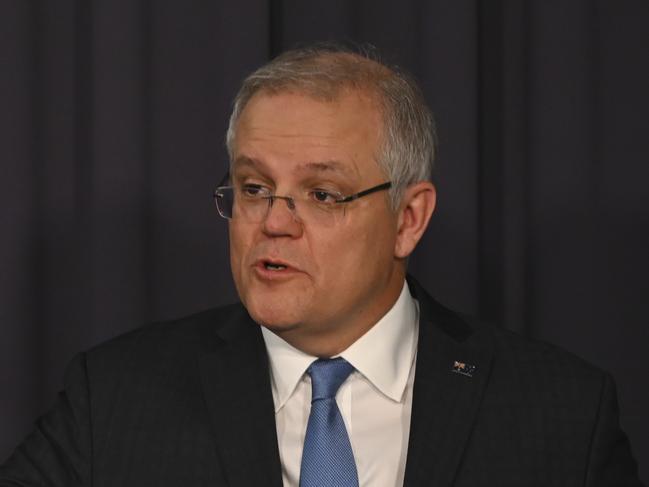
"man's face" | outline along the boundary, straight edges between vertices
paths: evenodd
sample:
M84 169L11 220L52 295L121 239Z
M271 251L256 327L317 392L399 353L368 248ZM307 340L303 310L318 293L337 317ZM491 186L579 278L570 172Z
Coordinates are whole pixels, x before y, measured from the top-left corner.
M347 204L343 217L333 226L323 226L314 221L302 220L299 205L295 217L284 200L276 200L265 219L258 224L232 219L229 228L232 273L240 298L255 321L270 329L297 347L315 354L337 353L364 333L392 306L402 287L404 270L403 261L394 257L398 215L389 208L386 192L378 192ZM349 195L385 182L386 178L376 162L381 123L380 114L371 100L354 92L342 94L335 102L324 102L296 93L266 94L262 92L253 96L242 113L237 128L231 177L233 185L260 184L280 196L304 194L310 189L326 189ZM285 266L278 269L268 263Z

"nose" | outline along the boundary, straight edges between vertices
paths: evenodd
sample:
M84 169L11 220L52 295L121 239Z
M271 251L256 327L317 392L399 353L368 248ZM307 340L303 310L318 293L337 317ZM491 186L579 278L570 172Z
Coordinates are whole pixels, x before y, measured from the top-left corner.
M265 234L275 237L281 236L298 237L302 234L302 224L296 213L295 201L292 198L283 196L274 196L269 199L269 205L266 216L263 222L263 229ZM282 203L275 200L284 200Z

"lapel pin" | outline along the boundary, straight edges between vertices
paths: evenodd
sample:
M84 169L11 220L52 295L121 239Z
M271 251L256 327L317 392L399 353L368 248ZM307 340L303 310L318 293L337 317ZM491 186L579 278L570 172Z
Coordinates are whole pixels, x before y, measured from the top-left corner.
M463 363L465 362L454 361L452 369L452 372L467 376L472 378L476 370L476 366L471 364Z

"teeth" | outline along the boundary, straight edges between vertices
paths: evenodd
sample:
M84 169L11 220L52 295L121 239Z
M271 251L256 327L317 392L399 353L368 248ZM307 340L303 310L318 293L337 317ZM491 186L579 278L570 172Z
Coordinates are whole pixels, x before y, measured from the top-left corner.
M286 266L278 264L266 263L265 264L266 269L273 270L278 270L285 269L286 267Z

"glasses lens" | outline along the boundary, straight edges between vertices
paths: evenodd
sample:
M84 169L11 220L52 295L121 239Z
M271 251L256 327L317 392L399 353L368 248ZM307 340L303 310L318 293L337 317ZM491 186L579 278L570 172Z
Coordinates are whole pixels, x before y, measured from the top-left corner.
M345 205L336 203L327 204L322 202L315 201L312 199L297 200L297 213L302 220L323 227L333 227L344 217L345 209Z
M214 197L217 209L219 213L223 218L230 219L232 218L233 214L234 192L232 187L218 187L214 194Z
M214 194L215 201L218 212L223 218L230 219L235 218L239 220L251 223L259 223L267 217L270 208L285 203L297 219L304 222L324 227L333 227L344 217L346 205L333 202L331 198L327 201L318 201L309 196L298 199L277 197L278 199L265 197L260 198L252 197L241 192L237 192L232 186L218 187ZM281 202L276 200L281 199L286 200Z
M235 219L243 222L254 223L262 222L267 214L269 206L269 198L254 192L249 192L229 186L218 188L215 197L218 209L221 216L230 219Z

